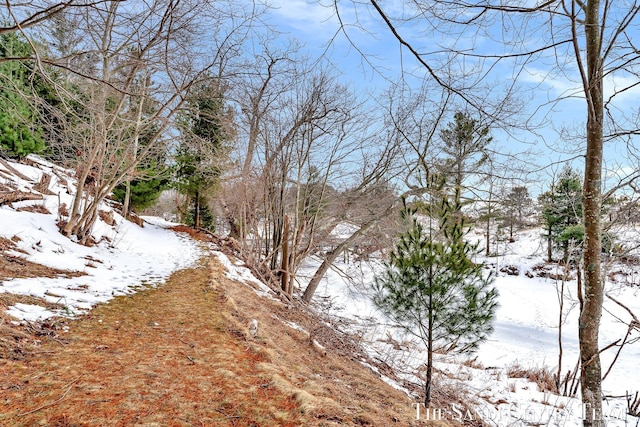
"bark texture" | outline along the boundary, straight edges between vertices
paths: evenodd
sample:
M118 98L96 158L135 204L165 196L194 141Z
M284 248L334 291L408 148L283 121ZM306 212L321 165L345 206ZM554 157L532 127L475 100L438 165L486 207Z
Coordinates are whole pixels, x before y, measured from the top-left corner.
M586 20L585 24L587 75L585 90L588 109L587 132L587 146L585 158L584 201L584 221L585 231L584 254L584 300L579 322L579 336L581 360L581 389L585 418L582 423L586 427L599 427L604 425L602 416L601 366L598 342L603 300L603 286L601 274L601 212L602 198L601 187L603 144L603 66L601 50L600 0L589 0L585 6Z

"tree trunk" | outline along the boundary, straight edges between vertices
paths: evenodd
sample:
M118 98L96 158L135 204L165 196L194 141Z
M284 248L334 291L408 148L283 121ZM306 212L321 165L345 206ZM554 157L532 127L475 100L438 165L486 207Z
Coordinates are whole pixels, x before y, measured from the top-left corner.
M485 255L488 257L490 254L490 235L491 215L491 210L489 210L486 226L486 242Z
M289 231L290 221L288 215L285 215L284 220L284 228L282 240L281 279L281 283L282 289L286 294L290 296L292 295L291 288L289 282Z
M63 235L68 236L73 235L72 231L76 225L76 221L80 216L80 207L85 194L85 185L90 173L92 165L94 164L99 157L100 151L102 144L96 143L92 149L91 153L87 161L84 163L82 171L79 177L77 177L76 193L74 196L72 205L67 222L61 231Z
M138 104L138 108L136 120L136 124L135 135L132 146L132 154L133 162L137 164L136 160L138 153L139 138L142 119L143 105L143 97ZM126 184L126 189L125 196L123 204L123 216L126 220L128 218L130 209L131 187L131 175L127 173ZM143 89L142 93L146 93L146 79L143 79Z
M200 197L199 192L200 191L196 190L194 198L194 228L199 228L200 224Z
M427 368L425 386L425 407L429 408L431 400L432 377L433 371L433 334L434 322L433 315L434 317L433 302L433 295L430 291L429 296L429 313L428 320L427 343ZM433 267L429 266L429 288L433 290Z
M125 219L128 218L129 214L130 197L131 193L131 181L128 177L125 183L125 195L124 199L123 204L122 214Z
M556 377L556 388L558 393L560 393L562 377L562 361L563 355L562 334L563 318L564 302L564 298L565 284L569 274L569 265L567 262L564 267L559 298L559 305L558 328L558 365Z
M315 273L305 290L303 296L303 301L309 304L322 279L330 267L340 254L363 234L381 218L374 218L360 227L358 230L342 242L332 251L328 253L320 266Z
M587 132L587 146L585 159L584 200L584 222L585 230L584 253L584 302L579 321L579 335L581 366L581 389L585 418L582 424L586 427L603 427L602 412L601 368L598 342L603 300L603 286L601 274L601 187L603 143L603 65L600 52L601 48L600 0L589 0L586 5L585 16L587 79L585 90L588 109Z

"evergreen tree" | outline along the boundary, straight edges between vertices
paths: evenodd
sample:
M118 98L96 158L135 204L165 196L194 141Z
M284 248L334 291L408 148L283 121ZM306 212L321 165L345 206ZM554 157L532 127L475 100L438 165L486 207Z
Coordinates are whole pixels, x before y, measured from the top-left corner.
M438 350L453 351L460 353L473 351L492 332L492 323L497 305L497 291L492 285L493 277L483 275L483 265L474 263L471 258L478 253L478 247L464 240L464 225L458 222L451 214L459 211L459 206L449 204L445 198L442 204L442 215L437 229L423 226L415 216L415 210L405 206L402 212L403 219L411 224L408 230L400 236L387 264L385 274L377 279L374 286L374 303L391 319L408 332L418 337L425 343L427 350L425 389L425 405L430 405L433 367L433 353ZM435 239L439 235L444 238Z
M513 232L514 226L522 226L524 222L523 217L532 204L532 200L529 194L528 188L524 186L517 186L512 188L505 196L501 203L502 203L504 215L504 221L509 228L509 232L510 238L513 238Z
M215 217L209 205L207 198L203 196L200 196L200 202L197 206L198 212L195 212L196 206L191 204L186 220L186 224L193 227L200 228L213 232L216 230L215 223ZM198 219L198 225L194 222Z
M134 211L139 212L153 205L158 199L162 192L166 189L170 182L169 175L166 167L146 167L143 171L145 179L134 179L129 182L130 190L130 204ZM126 184L124 183L116 187L113 192L114 199L122 203L125 199L126 189Z
M455 112L454 121L449 123L446 128L441 131L439 135L443 143L442 150L445 156L442 165L442 174L446 177L448 185L451 189L451 196L456 195L457 199L455 202L459 205L460 197L466 188L465 179L488 160L487 148L492 139L489 127L481 125L479 121L466 112Z
M15 157L23 157L30 153L37 152L44 149L44 142L42 136L42 130L38 123L38 109L28 100L33 98L36 92L32 85L38 79L32 79L33 73L32 65L24 60L1 60L7 58L19 58L30 57L33 53L31 47L23 37L16 33L0 34L0 149L10 156Z
M563 261L569 261L569 250L572 245L581 244L584 236L584 228L582 224L583 211L582 192L582 181L579 174L567 165L562 171L558 178L557 182L553 183L550 190L540 195L539 200L542 206L542 216L545 228L548 245L548 261L552 261L552 248L555 247L563 251Z
M481 124L479 120L474 118L467 112L458 111L454 115L454 120L447 125L439 134L442 143L441 148L444 155L439 164L440 173L445 179L445 186L448 197L453 199L457 210L451 214L457 218L457 222L461 223L463 215L462 210L463 205L462 197L468 189L474 185L468 182L468 178L479 171L479 170L489 159L487 148L493 139L490 133L490 128Z
M165 189L169 186L172 169L169 167L166 150L160 149L152 152L144 159L138 163L134 172L126 181L114 188L114 198L123 203L123 215L127 216L130 208L138 212L153 205ZM150 135L157 133L158 127L147 123L147 128L142 134L136 133L135 129L131 130L133 134L131 138L133 142L130 147L132 157L136 157L139 151L144 150L150 143ZM139 115L139 120L143 121L153 114L155 108L151 102L147 101L139 105L140 110L135 113Z
M187 112L183 119L182 138L175 157L176 165L176 188L188 198L187 202L190 206L186 211L186 216L183 220L197 228L202 226L201 221L201 214L213 216L207 204L206 194L216 187L221 173L221 159L227 144L232 137L230 127L231 117L218 83L214 78L200 84L192 93L188 103Z

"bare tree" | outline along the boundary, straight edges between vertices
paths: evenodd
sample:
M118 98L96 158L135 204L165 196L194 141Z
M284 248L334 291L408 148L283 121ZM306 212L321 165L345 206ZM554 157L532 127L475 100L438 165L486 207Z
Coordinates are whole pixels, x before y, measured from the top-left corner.
M238 107L239 113L237 119L240 123L238 138L245 144L239 144L238 148L247 147L237 153L235 157L243 159L237 177L227 181L223 187L223 213L232 237L239 239L246 256L253 261L259 260L264 246L259 228L259 207L262 203L263 175L263 162L266 157L260 157L262 146L266 144L266 131L272 116L276 115L288 91L293 78L299 78L300 70L296 68L298 46L293 44L283 48L272 48L273 41L271 37L259 36L259 51L244 63L242 72L234 75L235 90L228 94Z
M403 199L410 196L420 196L425 192L429 184L430 176L436 168L430 146L448 106L446 93L442 95L442 102L430 104L426 89L416 93L407 92L405 87L400 85L390 88L386 96L387 104L382 106L384 114L380 121L384 130L373 129L376 144L379 148L374 157L363 163L358 183L349 193L349 198L353 205L366 204L370 207L356 222L358 226L351 235L345 238L323 256L322 263L314 274L303 294L303 300L307 303L311 301L323 277L332 265L341 254L361 241L374 226L394 214L401 208ZM386 197L375 197L375 203L371 203L371 194L377 194L379 187L393 180L403 181L407 189L399 195L386 193Z
M220 49L214 50L197 40L204 35L204 23L220 22L220 29L233 13L232 9L213 8L206 4L158 0L141 9L118 1L106 2L99 7L81 9L73 16L84 36L82 43L73 54L75 58L83 57L88 64L85 68L65 68L69 57L42 60L70 72L73 80L72 89L60 85L61 99L67 99L59 109L54 131L62 133L57 142L74 146L78 174L78 185L69 217L61 226L63 234L75 236L82 243L89 242L92 227L98 216L98 207L116 186L128 180L142 161L166 149L171 128L183 107L190 88L216 66L221 67L220 59L226 51L219 44L237 42L227 34L219 34L223 42L210 44Z
M323 234L321 229L328 224L319 220L327 215L332 182L339 170L340 166L355 149L354 144L346 139L357 124L356 120L359 101L326 70L321 69L310 72L304 68L280 81L286 84L286 88L280 87L276 92L277 96L260 115L260 133L255 146L261 150L252 166L254 176L253 180L263 186L262 198L257 205L262 219L259 230L256 223L252 234L254 239L260 239L260 244L253 248L261 250L261 255L254 257L280 274L286 293L291 293L291 284L298 266L305 256L316 249L316 239ZM245 183L251 178L245 161L243 176Z
M79 1L70 0L57 2L46 0L31 0L18 2L13 1L5 1L6 11L7 16L4 17L7 21L0 26L0 34L4 34L19 31L23 31L47 21L55 18L66 10L98 7L111 0Z
M237 90L231 95L239 107L240 134L239 157L243 159L238 165L237 175L232 175L224 184L223 212L232 236L236 237L249 260L279 275L285 292L291 294L297 269L305 257L326 247L333 229L350 215L359 200L354 196L361 180L373 178L358 176L360 170L352 165L363 166L375 160L372 135L368 113L362 107L363 102L348 88L340 83L336 75L323 65L321 59L311 61L299 54L299 47L294 43L275 49L270 38L264 38L254 63L246 65L244 74L238 76Z

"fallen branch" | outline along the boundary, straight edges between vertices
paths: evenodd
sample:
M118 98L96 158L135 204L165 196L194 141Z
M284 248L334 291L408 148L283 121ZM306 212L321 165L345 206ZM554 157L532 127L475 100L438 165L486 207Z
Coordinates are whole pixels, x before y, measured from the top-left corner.
M0 164L5 167L7 171L8 171L14 175L26 181L31 181L31 178L30 178L23 174L13 167L7 162L4 159L0 158Z
M0 205L21 201L28 200L42 200L43 198L42 194L18 191L12 191L10 192L0 192Z
M67 389L60 398L53 402L46 404L27 412L17 415L20 417L28 415L39 411L48 407L54 406L63 400L72 388L72 385L79 381L82 376L80 376L74 380L66 385Z

